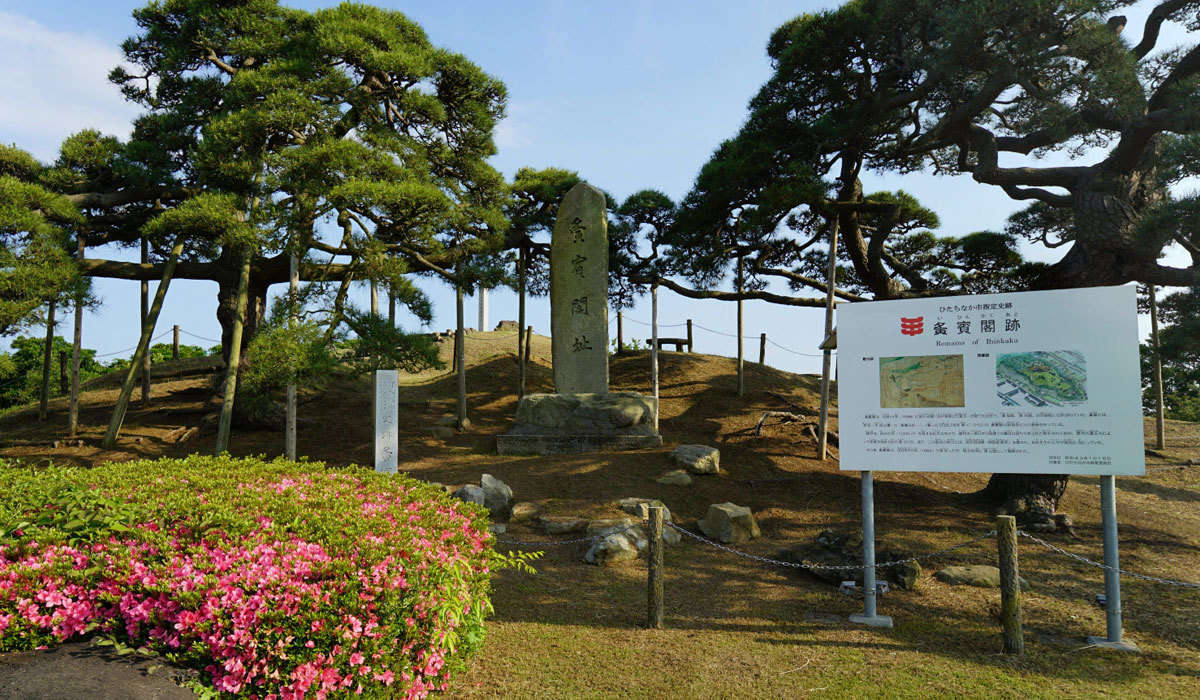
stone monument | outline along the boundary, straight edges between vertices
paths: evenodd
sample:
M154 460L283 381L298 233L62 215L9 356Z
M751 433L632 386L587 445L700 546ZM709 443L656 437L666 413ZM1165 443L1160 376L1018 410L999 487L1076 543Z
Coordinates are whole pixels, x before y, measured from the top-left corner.
M373 410L375 442L375 471L394 474L398 469L398 370L376 370Z
M657 406L654 398L630 392L614 393L608 392L608 318L607 314L608 248L605 198L601 190L581 182L564 197L551 238L550 279L552 358L556 394L528 394L519 403L514 427L496 440L499 454L535 454L566 453L661 446L662 440L653 424Z

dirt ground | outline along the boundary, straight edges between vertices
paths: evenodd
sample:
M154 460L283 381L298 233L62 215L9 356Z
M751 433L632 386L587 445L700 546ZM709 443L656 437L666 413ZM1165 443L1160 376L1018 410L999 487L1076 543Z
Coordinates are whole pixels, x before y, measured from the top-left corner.
M581 563L584 546L546 546L536 576L505 571L497 575L488 643L452 697L628 697L629 687L644 688L647 697L793 697L822 686L833 697L854 697L876 679L902 697L931 693L985 697L998 679L1018 679L1027 697L1087 697L1127 691L1161 697L1187 697L1200 683L1200 604L1195 593L1126 578L1125 631L1145 652L1136 662L1065 655L1090 634L1104 634L1104 611L1090 602L1103 589L1101 573L1022 541L1022 572L1035 588L1026 599L1026 633L1038 653L1018 660L999 656L998 594L982 589L950 587L924 577L916 590L890 593L880 605L898 624L885 636L829 621L861 609L861 603L812 578L764 566L689 541L667 550L667 630L645 630L645 563L607 569ZM820 379L746 363L746 395L736 397L735 363L732 359L675 352L661 353L662 448L617 453L508 457L495 455L495 437L509 428L516 407L514 338L477 339L468 372L470 430L443 441L427 434L436 419L454 412L454 377L446 371L411 378L401 386L401 469L418 478L449 484L476 482L485 471L510 484L517 500L534 502L544 514L615 516L614 500L629 496L662 498L683 526L692 526L711 504L729 501L752 508L763 535L739 548L759 556L774 556L781 547L811 539L823 529L858 530L860 510L858 474L838 471L836 459L818 461L813 440L795 423L770 422L760 437L752 429L766 410L816 416ZM215 436L201 434L179 443L180 432L201 422L212 376L173 376L202 366L163 366L155 383L151 408L130 410L117 450L98 447L117 390L100 379L84 397L82 446L47 444L65 436L65 400L55 400L49 422L38 425L30 408L0 416L0 457L88 466L108 461L210 452ZM1195 581L1200 574L1200 477L1200 425L1168 421L1165 450L1148 449L1146 477L1118 478L1122 565L1131 570ZM986 474L876 473L876 517L880 543L926 553L993 529L992 517L970 494L986 484ZM298 453L329 464L371 463L370 388L366 379L338 379L318 391L302 392ZM1098 478L1074 477L1061 506L1075 518L1078 538L1051 534L1051 542L1094 559L1100 556ZM721 475L696 478L691 487L661 486L652 479L673 468L668 453L676 444L708 444L721 449ZM649 356L644 351L611 359L613 390L650 392ZM282 430L233 430L233 454L281 454ZM536 341L527 390L552 391L548 342ZM994 561L995 543L982 543L940 559L934 564ZM555 540L516 524L503 537L521 540ZM911 694L888 678L898 672L916 680Z

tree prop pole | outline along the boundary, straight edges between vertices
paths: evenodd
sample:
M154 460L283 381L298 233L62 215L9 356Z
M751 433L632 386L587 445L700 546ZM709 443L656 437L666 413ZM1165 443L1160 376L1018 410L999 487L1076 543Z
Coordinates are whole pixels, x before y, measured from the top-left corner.
M518 400L524 397L526 372L526 348L525 329L526 303L526 253L525 248L522 244L518 251L518 307L517 354L518 358L517 389Z
M652 392L655 404L654 425L655 430L659 430L659 372L658 351L659 347L658 338L658 320L657 283L653 283L651 287L652 315L651 366Z
M146 352L143 357L141 364L141 402L143 408L149 408L151 401L151 363L150 353ZM143 278L140 282L140 301L141 323L143 327L146 325L149 312L149 296L148 289L149 281ZM149 265L149 242L144 236L141 241L141 265Z
M286 393L285 455L288 460L296 461L297 453L296 443L297 437L297 385L294 379L287 384ZM294 253L289 256L289 295L288 300L289 308L288 325L290 329L295 329L297 322L297 310L299 273L298 256ZM394 302L390 309L394 320Z
M68 430L69 436L74 437L78 430L79 401L83 311L83 292L75 299L74 320L74 332L72 352L71 377L71 392L69 401ZM85 237L81 231L78 235L78 260L83 261L85 253Z
M1151 327L1151 342L1153 350L1154 363L1152 380L1155 397L1156 437L1156 449L1164 449L1165 445L1164 412L1164 401L1162 379L1162 364L1160 350L1157 306L1156 299L1156 285L1148 285Z
M830 347L823 349L821 395L818 437L818 458L823 461L827 458L829 405L830 401L830 379L832 359ZM836 278L836 259L838 228L838 221L836 214L832 219L830 229L830 240L828 261L825 324L825 342L829 339L833 331L834 293Z
M52 349L54 336L56 301L51 300L48 305L46 324L46 335L43 356L42 378L40 390L38 420L44 422L48 416L48 406L52 357Z
M467 426L466 385L464 315L464 294L461 283L456 283L456 316L455 349L457 396L456 428L463 431Z
M126 375L114 412L102 443L104 447L110 449L115 446L135 385L142 359L149 351L150 339L176 266L184 247L185 240L183 236L177 236L164 267L162 277L159 284L138 344Z
M737 396L744 396L744 355L743 324L744 319L743 308L744 281L743 256L739 254L737 264L737 291L738 295L737 306Z

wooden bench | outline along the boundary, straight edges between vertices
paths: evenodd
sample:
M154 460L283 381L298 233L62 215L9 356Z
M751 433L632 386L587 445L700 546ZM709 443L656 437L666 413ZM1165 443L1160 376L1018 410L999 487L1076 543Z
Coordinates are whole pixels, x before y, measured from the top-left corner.
M687 338L671 338L661 337L657 339L659 351L663 349L664 345L675 345L675 352L680 352L687 348L687 352L691 352L691 341ZM647 345L652 345L655 340L649 337L646 341Z

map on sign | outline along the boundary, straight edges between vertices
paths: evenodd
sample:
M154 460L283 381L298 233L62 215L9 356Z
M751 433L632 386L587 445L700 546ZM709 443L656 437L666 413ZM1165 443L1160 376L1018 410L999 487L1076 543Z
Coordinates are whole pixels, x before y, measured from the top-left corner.
M1086 366L1084 356L1076 351L1066 350L1062 351L1038 351L998 355L996 362L997 395L1005 406L1068 406L1087 402Z
M881 357L879 361L880 375L880 408L892 408L964 407L964 367L962 355L928 355L921 356Z

